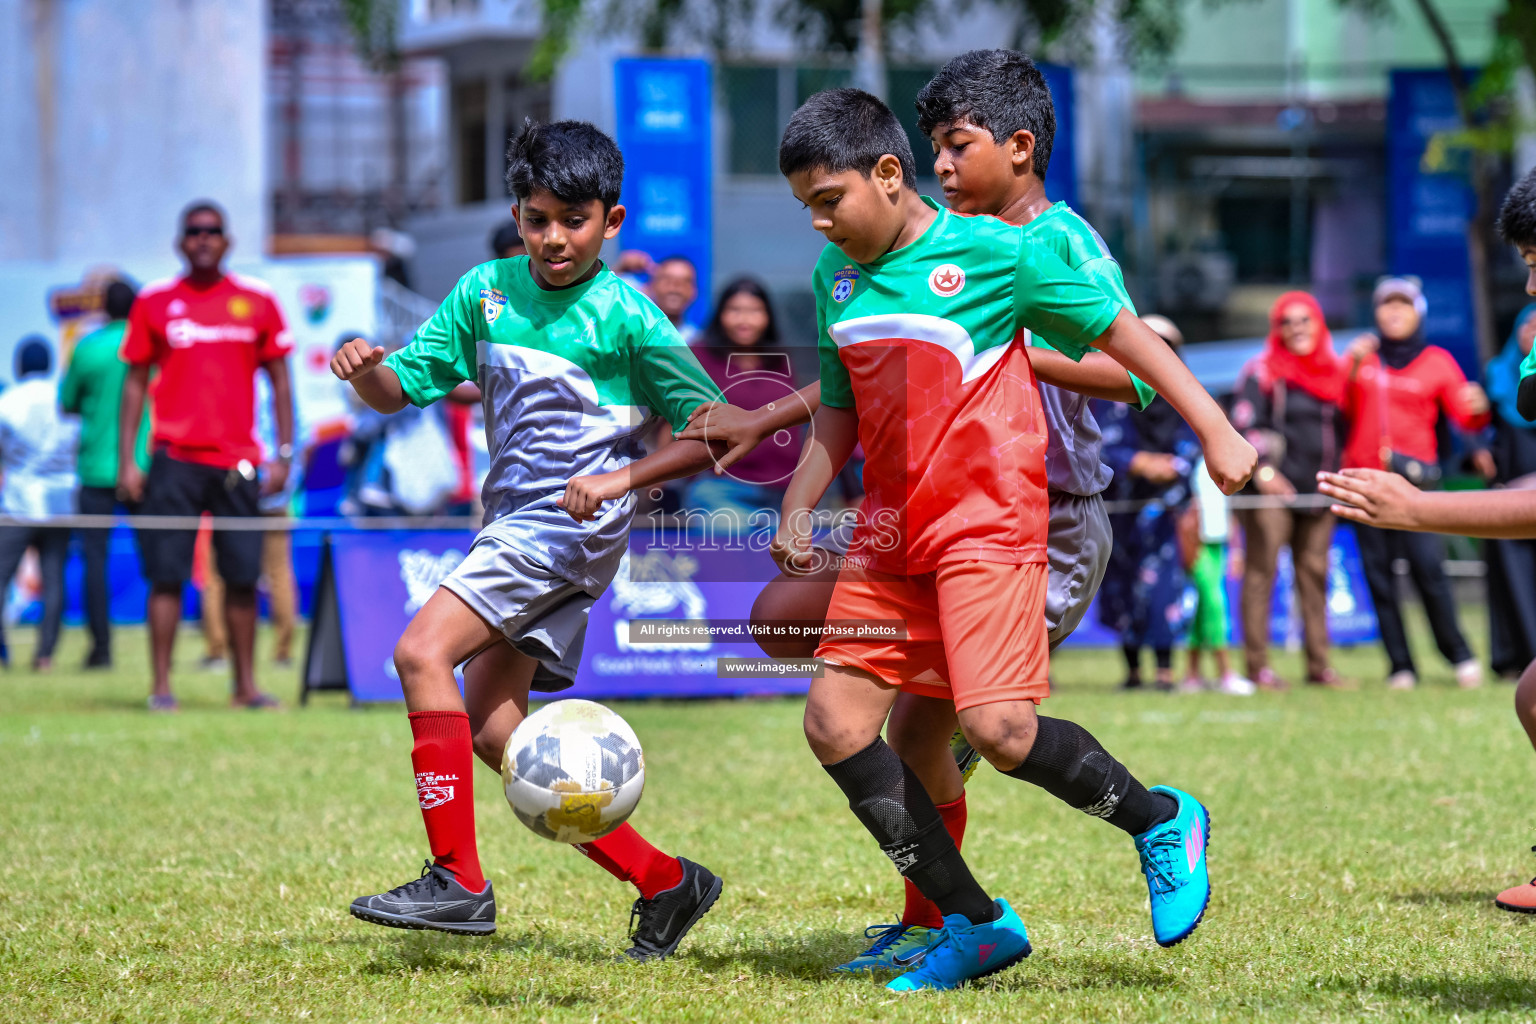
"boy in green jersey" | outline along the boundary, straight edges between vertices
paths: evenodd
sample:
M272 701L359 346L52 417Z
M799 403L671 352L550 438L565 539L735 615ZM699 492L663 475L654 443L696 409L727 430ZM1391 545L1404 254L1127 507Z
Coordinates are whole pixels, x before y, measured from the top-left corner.
M857 442L866 452L864 508L828 609L827 622L882 623L874 632L829 634L817 649L827 668L812 684L804 723L811 748L893 863L944 915L918 967L890 984L894 991L952 987L1011 965L1031 951L1024 926L1004 900L991 900L971 875L915 769L879 737L898 690L952 698L965 738L1003 773L1034 782L1029 756L1038 730L1034 704L1046 694L1046 424L1028 357L1014 341L1020 328L1042 335L1074 361L1097 347L1162 390L1201 437L1213 479L1229 494L1248 478L1255 455L1170 351L1126 309L1041 243L998 219L956 215L917 195L912 154L894 114L866 92L842 88L813 96L792 118L780 146L780 168L829 243L814 274L822 368L820 403L800 466L790 484L772 553L788 572L810 556L810 512ZM1179 934L1158 929L1160 941L1177 942L1197 924L1209 894L1203 849L1208 816L1198 801L1173 789L1148 792L1080 729L1067 738L1069 783L1099 782L1103 814L1138 820L1142 858L1182 924ZM947 742L912 753L926 775L941 761L955 772ZM903 628L891 639L883 629L892 620Z
M482 390L491 468L484 487L485 523L468 555L415 615L393 653L411 722L418 798L433 855L419 879L352 903L353 916L382 925L480 935L495 931L495 902L476 850L471 781L474 755L499 770L507 739L525 716L530 690L559 691L575 679L590 606L612 580L624 554L635 503L631 490L699 471L711 462L706 444L685 440L644 456L641 439L657 415L680 427L690 407L720 395L658 307L599 262L600 245L618 234L626 211L618 203L624 161L613 141L589 123L567 121L523 127L509 146L507 181L528 255L484 263L467 274L407 347L388 355L358 338L340 349L330 365L369 406L385 414L438 401L461 383L476 380ZM663 855L627 824L578 850L639 890L631 959L665 958L719 896L721 880L692 861ZM455 666L465 663L463 697L454 678Z

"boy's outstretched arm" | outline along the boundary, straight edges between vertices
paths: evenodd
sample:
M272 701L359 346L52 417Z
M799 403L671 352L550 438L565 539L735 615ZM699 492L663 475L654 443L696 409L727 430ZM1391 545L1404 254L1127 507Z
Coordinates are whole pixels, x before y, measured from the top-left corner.
M633 490L642 489L674 479L691 476L707 468L713 461L711 446L699 441L673 440L656 451L614 471L575 478L569 481L563 496L555 503L578 522L593 520L603 502L619 498Z
M1341 518L1378 528L1454 534L1493 539L1536 539L1536 491L1531 480L1505 489L1477 492L1423 492L1398 474L1380 470L1356 468L1336 473L1318 473L1319 492L1346 504L1331 505L1331 512Z
M1173 406L1193 429L1203 448L1208 473L1226 495L1233 494L1246 484L1256 464L1256 451L1231 425L1223 411L1168 345L1134 315L1122 309L1109 328L1092 344L1151 386Z
M1031 346L1027 351L1036 376L1040 382L1090 397L1139 406L1142 400L1132 382L1130 373L1113 358L1101 352L1088 353L1078 362L1059 352L1038 346Z
M340 348L331 360L330 367L337 379L350 383L360 398L369 406L380 413L390 414L402 410L408 403L398 376L392 368L381 365L385 357L385 350L360 338L353 338Z
M781 399L754 410L746 410L721 402L703 402L690 412L688 425L675 435L679 439L698 440L725 444L727 450L715 464L715 472L718 476L750 452L767 437L778 431L793 428L809 422L820 406L821 384L817 381Z
M820 405L812 419L812 428L806 439L800 462L786 491L778 531L770 547L770 555L787 575L803 570L811 546L812 512L852 453L858 441L858 417L854 409Z

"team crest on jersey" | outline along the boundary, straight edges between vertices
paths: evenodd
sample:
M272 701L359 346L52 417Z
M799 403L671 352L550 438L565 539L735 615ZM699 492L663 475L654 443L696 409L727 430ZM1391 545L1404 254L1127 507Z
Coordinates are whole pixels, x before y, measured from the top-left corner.
M507 301L506 297L500 290L493 288L479 290L479 299L485 320L488 326L494 323L505 306Z
M832 292L832 299L839 303L846 301L850 296L859 277L859 272L850 266L846 266L833 275L835 283Z
M931 290L937 295L944 298L952 297L963 289L965 282L965 274L963 269L951 262L934 267L929 276L928 283Z
M246 297L237 295L229 300L227 307L229 314L234 318L238 320L248 319L252 313L252 304Z

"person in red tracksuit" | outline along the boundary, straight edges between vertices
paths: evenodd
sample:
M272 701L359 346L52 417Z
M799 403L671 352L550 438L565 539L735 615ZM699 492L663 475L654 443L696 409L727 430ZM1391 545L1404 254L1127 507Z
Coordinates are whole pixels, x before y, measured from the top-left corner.
M1423 489L1439 484L1440 457L1436 427L1442 410L1463 432L1478 431L1489 422L1489 403L1480 385L1469 382L1446 349L1424 343L1422 325L1427 306L1418 280L1393 276L1378 283L1373 298L1378 335L1364 335L1351 346L1345 406L1352 425L1343 458L1343 467L1395 471ZM1457 682L1464 687L1480 686L1483 674L1459 627L1449 581L1444 572L1445 545L1440 536L1356 526L1364 569L1390 664L1389 688L1410 689L1417 684L1417 673L1407 641L1392 568L1396 559L1405 559L1424 604L1439 651L1453 665Z

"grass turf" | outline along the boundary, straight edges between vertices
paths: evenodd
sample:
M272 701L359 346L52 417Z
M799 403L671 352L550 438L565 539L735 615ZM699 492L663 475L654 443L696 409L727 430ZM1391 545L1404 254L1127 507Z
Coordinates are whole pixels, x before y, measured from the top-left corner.
M644 967L611 961L623 945L631 893L574 852L532 836L507 812L494 774L476 776L482 858L499 891L499 933L489 940L390 930L352 920L347 902L415 877L426 849L411 787L408 726L398 708L351 711L338 696L279 714L226 711L222 680L191 668L194 639L183 637L180 715L145 714L141 632L121 630L117 673L0 676L0 777L5 780L0 835L10 865L0 881L0 1019L11 1021L396 1020L891 1021L1411 1020L1529 1018L1536 1014L1532 920L1494 909L1492 894L1531 875L1532 822L1524 802L1533 756L1511 713L1508 685L1460 693L1436 658L1417 693L1384 692L1379 652L1342 652L1339 665L1365 683L1358 693L1297 691L1248 699L1113 692L1122 670L1113 652L1068 652L1057 659L1058 693L1045 710L1081 721L1145 780L1190 788L1211 806L1213 901L1201 930L1173 951L1151 941L1144 887L1127 837L983 766L971 789L967 853L980 880L1015 905L1031 929L1035 956L968 991L894 999L873 979L828 976L825 968L859 950L862 927L895 916L900 906L897 878L803 746L799 701L619 704L646 744L650 787L633 823L663 847L703 861L726 879L723 897L670 963ZM288 699L294 678L268 669L263 680ZM62 650L60 665L79 664L78 634Z

